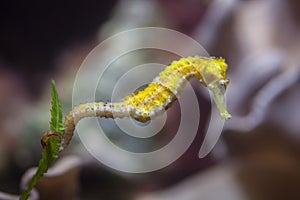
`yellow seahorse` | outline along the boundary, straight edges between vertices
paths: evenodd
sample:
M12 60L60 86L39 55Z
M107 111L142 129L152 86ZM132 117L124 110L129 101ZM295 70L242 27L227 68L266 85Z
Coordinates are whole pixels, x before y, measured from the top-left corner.
M76 125L80 119L87 117L96 117L115 118L132 117L141 122L146 122L152 117L160 113L169 108L174 101L175 101L189 79L197 77L203 85L209 88L214 93L214 100L219 110L222 119L227 120L231 118L231 116L227 110L224 97L227 86L230 81L226 78L227 64L223 58L207 57L200 57L196 56L194 57L182 58L178 61L174 61L161 72L145 89L126 97L120 102L113 103L101 102L95 102L83 104L73 108L66 117L64 122L63 147L64 148L68 145L72 137Z

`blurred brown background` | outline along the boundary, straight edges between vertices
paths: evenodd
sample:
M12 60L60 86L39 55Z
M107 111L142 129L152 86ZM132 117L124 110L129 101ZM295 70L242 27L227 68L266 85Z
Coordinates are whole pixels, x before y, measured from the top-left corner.
M74 1L9 1L0 3L0 187L0 191L12 194L19 194L22 176L29 168L37 165L41 153L40 138L48 126L50 101L50 81L52 77L56 80L65 113L71 109L72 88L76 73L81 63L86 56L97 44L113 34L136 27L155 26L170 28L184 33L198 41L212 55L225 57L229 65L228 77L231 81L227 95L228 107L234 118L226 123L222 137L209 155L203 159L198 159L198 152L202 142L210 110L209 100L199 92L198 96L202 116L198 134L192 145L183 156L174 163L161 170L145 174L124 174L109 169L95 161L87 152L76 137L70 146L60 155L63 159L75 154L77 161L65 159L71 168L57 167L62 173L52 175L64 191L55 193L50 181L46 179L37 188L41 199L135 199L139 200L182 199L196 200L203 199L273 199L300 199L300 192L298 188L300 181L300 164L299 143L300 117L299 106L300 98L299 83L300 28L299 1L293 0L190 0L184 1L162 0L146 0L90 1L76 0ZM160 54L149 52L141 58L138 53L131 58L148 61L150 56L160 56L162 60L172 60L174 55L166 53ZM172 138L172 127L168 127L165 136L159 137L160 141L151 141L155 144L165 142ZM62 180L76 182L74 186L67 188ZM170 112L177 113L179 107L175 105ZM193 81L196 92L200 84ZM118 49L117 45L108 50ZM61 180L60 176L68 177ZM132 42L138 39L133 37Z

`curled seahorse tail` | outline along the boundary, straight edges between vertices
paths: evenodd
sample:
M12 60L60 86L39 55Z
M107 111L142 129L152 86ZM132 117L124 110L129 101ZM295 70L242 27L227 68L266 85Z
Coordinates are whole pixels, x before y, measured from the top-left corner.
M73 114L73 110L69 112L65 119L64 124L64 131L62 139L62 147L61 151L62 150L68 146L71 139L72 139L73 133L75 129L75 124Z

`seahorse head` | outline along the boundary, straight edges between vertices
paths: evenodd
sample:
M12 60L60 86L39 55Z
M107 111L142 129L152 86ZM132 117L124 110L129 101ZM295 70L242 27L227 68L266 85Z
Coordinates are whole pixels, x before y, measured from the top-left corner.
M214 100L220 112L221 118L227 120L231 118L231 116L227 110L227 109L225 101L225 94L229 81L226 77L226 72L228 67L225 61L225 59L221 58L209 57L211 58L205 58L201 60L201 63L199 63L199 69L200 75L202 79L202 83L210 89L214 95Z

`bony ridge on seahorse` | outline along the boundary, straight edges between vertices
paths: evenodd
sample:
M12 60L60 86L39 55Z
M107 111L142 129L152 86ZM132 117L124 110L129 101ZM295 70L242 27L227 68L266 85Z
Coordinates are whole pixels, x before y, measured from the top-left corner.
M72 137L76 125L80 119L87 117L96 117L115 118L132 117L141 122L146 122L159 113L169 108L183 89L188 80L194 77L198 78L202 84L210 89L214 96L214 100L220 113L222 119L227 120L231 118L231 116L227 110L225 100L225 92L229 81L226 77L227 65L223 58L209 57L202 57L196 56L194 57L182 58L179 60L173 62L168 66L143 90L125 97L121 102L95 102L83 104L73 108L65 118L64 126L65 130L63 136L63 148L65 148L69 143Z

